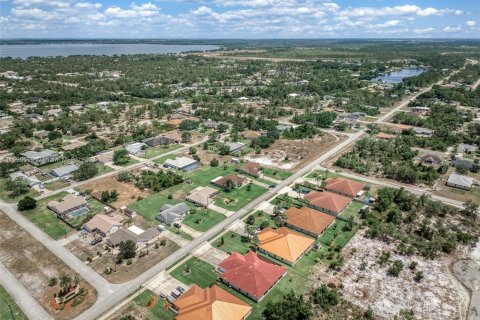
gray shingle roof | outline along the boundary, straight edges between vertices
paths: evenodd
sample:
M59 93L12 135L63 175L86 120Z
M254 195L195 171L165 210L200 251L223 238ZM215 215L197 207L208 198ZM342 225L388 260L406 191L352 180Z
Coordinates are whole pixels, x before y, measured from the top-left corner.
M171 225L182 218L190 209L189 208L186 204L182 202L172 206L172 205L167 204L163 205L160 209L160 213L156 216L156 219L168 225Z
M471 188L471 187L473 183L473 178L463 175L455 173L452 173L449 177L447 183L448 184L453 184L466 187Z
M51 174L57 177L63 177L71 174L77 170L78 168L75 164L71 164L66 166L65 166L54 169L51 172Z

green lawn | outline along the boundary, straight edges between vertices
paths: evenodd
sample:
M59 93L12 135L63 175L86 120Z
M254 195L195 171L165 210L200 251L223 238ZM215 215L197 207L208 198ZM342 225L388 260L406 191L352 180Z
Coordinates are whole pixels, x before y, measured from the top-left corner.
M38 192L35 191L31 189L25 194L17 197L10 197L10 191L6 190L5 184L10 179L8 178L3 178L5 179L0 179L0 199L8 203L12 203L17 202L22 198L26 196L29 196L34 197L38 196Z
M277 228L277 226L275 222L274 223L274 218L273 216L262 211L257 211L250 216L253 216L255 218L255 222L254 225L258 227L265 221L267 221L270 225L270 227ZM244 221L245 223L248 219L248 217L244 219Z
M154 160L155 163L160 165L162 166L167 159L174 159L178 156L175 154L171 154L164 156Z
M355 217L359 215L358 214L360 210L363 206L364 204L358 202L352 201L348 207L340 214L341 217L347 219L351 217Z
M190 241L193 240L193 237L189 234L172 226L166 228L169 230L169 231L178 235L185 239Z
M218 213L212 210L200 210L198 208L196 213L187 215L183 220L183 223L188 226L197 231L204 232L208 230L218 223L226 218L223 214Z
M197 184L199 186L211 186L211 180L220 176L224 176L232 174L236 174L235 170L235 166L229 165L224 166L220 165L217 167L212 167L206 164L205 166L185 174L183 175L187 179L191 179L193 183Z
M45 183L44 185L46 189L51 190L56 190L61 189L70 185L70 183L62 179L58 179L58 180L51 182Z
M214 200L216 205L225 209L232 211L236 211L242 208L249 203L267 191L268 190L252 183L250 191L247 191L247 186L244 186L239 189L235 189L228 192L222 191L220 195L215 196ZM232 203L227 203L228 199L233 199Z
M0 286L0 318L2 319L9 320L11 319L20 320L20 319L29 320L23 312L4 288Z
M155 216L160 212L160 207L165 204L169 204L173 205L179 202L173 199L170 199L162 193L155 193L141 200L129 205L129 208L133 210L141 215L146 219L150 221L155 221Z
M106 166L100 163L96 163L97 169L98 167L98 172L96 176L97 176L114 171L114 169L108 166Z
M149 148L147 149L142 157L148 159L150 159L171 151L176 150L182 147L182 145L180 144L170 144L172 145L164 146L160 146Z
M166 302L158 297L157 301L153 307L147 307L152 298L152 297L156 296L155 293L149 290L146 290L143 292L133 300L133 303L140 307L148 308L148 313L147 320L174 320L174 313L168 309L163 308Z
M129 156L129 160L124 164L120 165L122 167L126 167L134 164L139 162L139 161L130 157Z
M212 247L213 246L225 252L230 253L234 251L239 253L244 254L250 251L251 243L243 236L236 233L232 231L229 231L223 235L223 236L212 243ZM223 238L223 244L221 243Z
M202 260L196 257L192 257L187 261L183 264L178 267L170 273L173 277L187 285L197 284L199 286L203 288L207 288L211 286L217 282L218 275L215 271L213 266Z
M292 174L291 172L279 169L274 169L265 167L264 169L263 167L262 173L266 176L270 177L277 180L284 180L291 176Z

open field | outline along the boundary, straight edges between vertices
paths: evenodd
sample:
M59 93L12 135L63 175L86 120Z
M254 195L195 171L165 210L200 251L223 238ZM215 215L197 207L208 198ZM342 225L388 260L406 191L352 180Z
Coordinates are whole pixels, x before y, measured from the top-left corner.
M192 257L187 261L173 270L170 274L175 278L189 286L195 284L196 284L203 288L207 288L211 286L217 282L218 275L215 271L213 266L198 258Z
M55 309L51 306L53 294L59 292L59 285L49 286L49 282L51 278L56 277L57 279L63 275L67 275L73 278L75 273L67 266L40 243L2 212L0 212L0 260L10 271L25 287L36 300L56 319L71 319L92 305L96 299L96 290L82 279L80 279L80 286L87 290L87 294L83 301L75 308L70 301L62 311Z
M0 286L0 318L5 320L9 319L16 320L28 320L26 316L20 308L4 288Z
M100 274L112 283L124 283L135 278L161 261L171 254L179 248L177 244L165 238L162 238L155 242L159 243L163 240L167 241L164 246L160 245L157 249L154 244L137 251L137 256L131 260L132 262L129 266L125 260L120 264L115 264L115 255L108 253L94 260L90 265L96 272ZM139 258L139 252L148 250L148 255ZM111 273L105 272L109 267L113 270Z
M110 176L104 178L92 181L81 185L79 188L81 191L92 190L92 194L93 194L100 199L102 191L108 191L117 190L118 194L118 200L110 204L110 205L116 208L119 208L123 206L127 206L136 201L137 198L140 197L144 198L151 193L147 191L142 191L135 187L133 183L121 182L117 181L117 176Z

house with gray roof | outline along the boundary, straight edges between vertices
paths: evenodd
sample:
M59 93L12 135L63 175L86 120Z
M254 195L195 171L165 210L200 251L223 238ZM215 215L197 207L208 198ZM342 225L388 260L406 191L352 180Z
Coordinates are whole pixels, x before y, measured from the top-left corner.
M475 153L477 150L477 146L468 144L464 144L462 143L458 145L457 149L457 153L466 153L470 154L471 153Z
M169 145L173 143L178 143L179 141L166 136L156 136L158 137L153 137L143 140L143 143L150 147L160 146Z
M146 230L143 230L135 226L133 226L127 229L119 229L110 236L106 241L109 246L113 248L118 246L121 242L125 242L129 240L133 241L136 245L137 250L142 248L149 244L150 244L157 240L161 236L161 231L156 227L152 227Z
M236 153L238 152L245 147L245 144L240 142L226 142L225 145L230 148L229 149L230 153Z
M452 173L449 177L446 184L448 186L464 190L469 190L472 188L473 184L473 179L474 178L463 175L456 173Z
M21 179L22 179L28 182L29 187L32 187L36 185L41 185L42 183L41 181L34 176L29 176L20 171L19 171L9 174L10 179L14 180Z
M167 159L164 163L164 167L168 167L184 171L191 171L200 167L200 162L196 160L186 157L178 157L174 159Z
M450 166L457 168L463 167L464 168L470 170L474 166L474 162L472 160L460 158L457 158L452 161L451 160Z
M156 219L165 224L169 226L177 222L181 221L184 216L189 213L190 209L187 204L183 202L175 205L165 204L160 208L160 213L156 217Z
M433 134L433 130L432 130L425 128L419 127L415 127L412 129L415 135L418 136L427 137L431 137Z
M139 153L147 147L147 146L145 143L141 142L135 142L128 144L124 145L124 147L130 154L135 155Z
M69 176L75 172L78 168L75 164L69 164L71 165L64 166L54 169L51 171L51 175L52 175L55 177L61 178Z
M43 165L48 163L53 162L57 159L58 155L56 152L48 149L44 149L46 150L38 151L28 151L21 154L24 158L26 158L28 162L34 165Z

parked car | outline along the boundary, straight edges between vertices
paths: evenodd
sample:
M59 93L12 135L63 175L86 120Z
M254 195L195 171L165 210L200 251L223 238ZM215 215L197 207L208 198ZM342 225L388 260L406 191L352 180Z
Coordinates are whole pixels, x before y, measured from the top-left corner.
M183 294L186 292L186 289L180 286L178 286L175 288Z
M180 227L182 226L178 223L173 223L173 226L178 229L182 228Z
M270 187L268 188L272 189L276 187L276 185L274 184L268 186Z
M179 291L180 290L174 289L171 291L171 296L174 296L172 297L177 298L183 294Z
M159 231L163 231L166 230L166 226L162 225L158 225L157 228Z
M91 244L92 246L97 244L101 242L102 242L103 239L101 237L98 237L94 238L91 242Z
M160 293L159 296L160 298L165 299L166 297L167 296L163 293Z
M170 295L168 295L167 297L166 295L166 300L170 303L174 303L175 299L175 298Z

